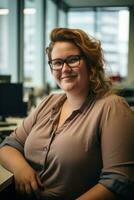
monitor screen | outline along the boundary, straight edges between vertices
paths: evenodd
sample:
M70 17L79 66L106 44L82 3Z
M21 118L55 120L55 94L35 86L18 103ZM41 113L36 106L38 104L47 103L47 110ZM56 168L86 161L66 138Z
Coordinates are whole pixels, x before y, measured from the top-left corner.
M24 115L24 114L26 111L24 107L23 96L23 87L22 83L0 83L0 117L4 119L5 117L12 116L19 116Z
M10 83L11 81L11 75L0 75L0 83Z

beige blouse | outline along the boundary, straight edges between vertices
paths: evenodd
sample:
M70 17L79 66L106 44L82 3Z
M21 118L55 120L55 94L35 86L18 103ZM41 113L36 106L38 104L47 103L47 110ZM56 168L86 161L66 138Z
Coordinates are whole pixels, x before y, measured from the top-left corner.
M134 115L123 98L112 94L106 95L100 98L92 98L88 97L80 109L74 111L67 119L64 124L57 129L57 123L63 103L66 98L66 94L52 94L43 99L43 100L35 110L24 120L22 125L15 130L3 143L2 146L6 144L13 146L23 153L25 157L34 169L38 171L42 182L44 186L43 196L50 199L65 199L69 200L74 199L82 194L99 182L112 191L122 197L126 197L130 199L134 196Z

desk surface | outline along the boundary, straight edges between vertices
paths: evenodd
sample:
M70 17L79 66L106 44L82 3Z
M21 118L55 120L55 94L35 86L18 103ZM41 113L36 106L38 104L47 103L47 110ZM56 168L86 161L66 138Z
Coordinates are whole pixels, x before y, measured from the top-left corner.
M13 179L13 174L4 168L0 165L0 192L4 189L9 185L12 183Z
M0 128L0 132L12 131L15 130L16 127L22 123L23 119L24 118L15 118L9 117L11 118L7 118L7 122L11 123L10 127L9 125L7 126L4 125L3 128L1 125ZM12 125L12 123L15 123L17 125Z
M11 184L13 180L13 174L0 165L0 192ZM21 122L22 124L23 118L8 118L8 121L12 123L13 122L14 124L14 121L17 125L15 126L0 127L0 133L1 131L0 135L3 133L1 132L11 131L15 129L18 124L19 125Z
M0 127L0 132L12 131L15 130L16 126L9 126L5 127Z

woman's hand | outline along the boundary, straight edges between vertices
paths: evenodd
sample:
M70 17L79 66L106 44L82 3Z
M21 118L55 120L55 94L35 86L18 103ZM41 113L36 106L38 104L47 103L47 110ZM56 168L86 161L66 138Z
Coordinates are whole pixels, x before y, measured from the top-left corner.
M37 199L41 198L40 197L40 192L43 188L43 186L38 175L36 171L33 170L31 166L27 165L20 166L22 167L17 169L14 172L15 183L16 189L18 192L25 195L26 194L30 196L36 196Z
M3 166L14 174L15 183L17 191L22 194L25 194L33 196L33 195L36 196L37 200L40 196L41 191L43 188L43 186L37 173L29 164L24 157L23 154L16 149L10 146L5 146L0 149L0 159L1 163ZM13 157L14 159L14 160L12 159Z

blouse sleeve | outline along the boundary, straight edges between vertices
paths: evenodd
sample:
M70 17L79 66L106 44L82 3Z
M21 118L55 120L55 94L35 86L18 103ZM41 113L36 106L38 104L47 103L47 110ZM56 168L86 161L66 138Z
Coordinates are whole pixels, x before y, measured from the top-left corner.
M101 136L100 134L101 142L102 157L103 163L103 167L99 182L112 191L121 196L121 199L125 198L126 199L133 199L134 195L134 115L130 108L123 98L116 96L107 102L104 107L101 122Z

